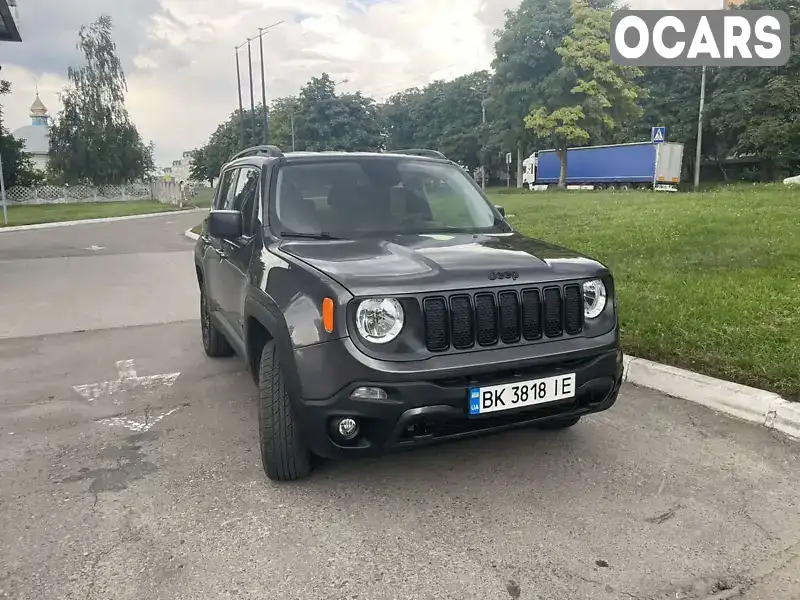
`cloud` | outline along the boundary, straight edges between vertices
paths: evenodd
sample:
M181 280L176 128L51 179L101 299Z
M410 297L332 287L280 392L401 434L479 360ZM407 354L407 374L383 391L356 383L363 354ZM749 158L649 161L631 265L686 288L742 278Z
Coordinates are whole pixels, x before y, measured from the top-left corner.
M168 0L53 2L49 0L28 0L19 8L23 43L5 44L2 76L13 83L12 97L4 99L5 119L12 129L26 124L37 80L43 101L54 114L58 109L57 93L65 83L67 67L81 62L75 48L78 28L106 11L115 22L115 38L128 80L127 106L144 139L156 141L156 160L163 165L178 157L182 151L199 146L238 105L234 47L259 33L257 28L284 21L264 36L268 99L295 93L310 77L326 71L336 80L348 79L340 91L360 90L380 100L406 87L425 84L436 78L451 77L488 67L493 55L493 31L502 26L504 10L516 6L519 0L302 0ZM696 0L674 0L668 3L652 0L632 0L633 8L700 8ZM258 40L251 42L256 103L260 97L261 69ZM240 50L243 101L249 106L249 77L246 46ZM717 0L700 0L704 8L719 8Z

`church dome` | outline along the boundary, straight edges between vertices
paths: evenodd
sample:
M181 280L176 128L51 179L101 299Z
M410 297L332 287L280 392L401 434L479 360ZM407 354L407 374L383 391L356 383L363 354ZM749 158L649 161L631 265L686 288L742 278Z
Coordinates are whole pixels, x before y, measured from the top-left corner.
M31 124L20 128L12 132L13 137L17 139L23 139L26 152L40 155L49 153L49 118L48 110L37 93L34 101L30 108L30 112Z
M48 116L48 111L46 107L42 101L37 93L36 97L33 103L30 108L30 114L33 118L33 116Z

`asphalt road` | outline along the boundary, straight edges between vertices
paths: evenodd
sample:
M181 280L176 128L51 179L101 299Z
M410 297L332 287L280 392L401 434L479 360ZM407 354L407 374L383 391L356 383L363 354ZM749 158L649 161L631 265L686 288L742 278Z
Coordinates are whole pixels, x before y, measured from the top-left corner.
M616 407L561 433L521 431L374 459L328 464L303 482L279 485L266 480L259 463L254 386L238 359L208 360L201 346L189 241L178 235L195 222L185 215L55 230L0 234L0 332L0 492L0 597L18 600L83 599L435 599L638 600L696 599L797 600L800 596L800 445L760 428L726 418L698 406L626 386ZM66 263L85 289L70 291L68 279L48 262ZM59 282L58 295L47 293L51 276ZM102 292L116 288L113 309ZM81 254L80 244L108 247ZM148 303L146 312L122 298ZM92 310L107 317L92 321Z

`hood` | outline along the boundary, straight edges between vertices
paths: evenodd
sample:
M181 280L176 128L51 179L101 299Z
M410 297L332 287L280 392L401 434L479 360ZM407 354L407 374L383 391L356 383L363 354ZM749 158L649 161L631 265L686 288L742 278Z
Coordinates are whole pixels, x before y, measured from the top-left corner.
M280 250L323 272L345 287L355 296L389 293L410 293L531 284L597 276L607 271L602 264L588 257L570 250L527 237L515 232L508 234L405 235L388 239L328 241L301 240L283 241ZM515 272L517 279L489 278L494 272Z

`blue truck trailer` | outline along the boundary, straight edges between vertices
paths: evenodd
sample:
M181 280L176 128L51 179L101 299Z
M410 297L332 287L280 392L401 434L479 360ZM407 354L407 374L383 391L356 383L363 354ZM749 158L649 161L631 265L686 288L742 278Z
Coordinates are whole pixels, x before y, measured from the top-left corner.
M684 144L666 142L660 143L641 142L637 143L567 148L567 189L654 189L660 191L677 191L680 180ZM561 160L556 150L545 150L533 154L523 162L523 185L533 190L546 189L558 183L561 169Z

